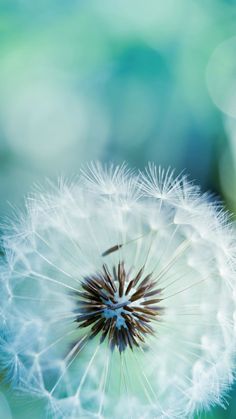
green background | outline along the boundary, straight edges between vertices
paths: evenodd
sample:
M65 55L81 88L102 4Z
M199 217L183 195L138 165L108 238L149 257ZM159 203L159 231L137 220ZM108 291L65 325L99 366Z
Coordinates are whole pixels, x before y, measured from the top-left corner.
M210 190L225 201L227 208L234 213L236 206L236 174L235 170L236 154L236 4L234 0L115 0L0 0L0 216L3 221L12 213L14 208L23 205L23 197L32 190L35 184L44 182L45 178L55 179L60 176L71 178L78 173L80 167L93 160L120 163L124 161L135 168L143 168L150 160L161 166L175 168L177 173L183 170L201 185L203 190ZM2 383L0 397L0 418L11 419L44 418L43 407L37 402L22 397L16 398ZM236 396L232 389L228 410L217 408L210 414L202 414L201 418L234 419L236 415Z

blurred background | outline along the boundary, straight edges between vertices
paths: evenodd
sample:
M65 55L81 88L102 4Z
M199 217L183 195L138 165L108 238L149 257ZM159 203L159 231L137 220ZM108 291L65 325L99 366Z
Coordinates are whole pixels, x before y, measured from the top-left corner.
M43 182L46 176L53 179L61 175L69 178L78 173L80 167L93 160L125 162L134 167L143 168L150 160L165 167L173 167L178 172L184 170L206 190L212 190L225 201L226 207L232 211L236 209L236 2L232 0L66 0L0 0L0 219L10 215L13 207L22 205L24 195L31 191L35 183ZM0 390L0 419L36 419L45 417L40 403L21 398L17 400L2 383ZM227 411L217 408L210 415L204 414L201 418L236 419L236 390L231 392Z

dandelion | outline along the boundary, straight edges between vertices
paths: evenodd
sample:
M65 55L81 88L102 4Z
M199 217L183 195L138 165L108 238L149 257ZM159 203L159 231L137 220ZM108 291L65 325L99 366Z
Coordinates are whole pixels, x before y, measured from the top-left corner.
M94 163L81 172L79 179L70 184L60 181L58 186L50 185L50 191L46 193L39 190L26 201L26 214L22 214L4 234L4 244L6 259L1 278L2 298L0 317L1 335L0 342L1 364L7 378L18 389L46 400L48 418L190 418L197 412L208 409L215 404L226 405L226 392L233 381L235 346L235 241L232 228L225 213L184 176L175 177L173 172L161 170L150 164L144 173L136 174L125 166L103 166Z

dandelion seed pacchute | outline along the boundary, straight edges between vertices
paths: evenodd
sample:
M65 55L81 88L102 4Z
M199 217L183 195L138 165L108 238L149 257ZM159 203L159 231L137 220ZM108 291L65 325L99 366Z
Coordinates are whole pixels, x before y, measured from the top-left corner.
M60 182L58 186L50 185L50 193L39 191L27 201L27 210L4 235L6 262L2 269L1 338L1 364L7 378L17 388L47 399L49 417L140 418L189 418L197 411L215 404L223 404L226 391L232 382L235 350L235 241L232 230L225 214L183 176L175 178L173 172L158 169L153 165L138 175L127 169L125 165L104 167L95 163L84 171L78 181L70 184Z

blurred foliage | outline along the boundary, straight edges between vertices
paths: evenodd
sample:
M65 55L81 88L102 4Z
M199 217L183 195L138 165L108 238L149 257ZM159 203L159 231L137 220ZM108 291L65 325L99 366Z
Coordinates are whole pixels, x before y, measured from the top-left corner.
M62 174L70 177L77 173L80 167L93 159L120 162L126 160L130 165L142 168L150 160L167 167L171 166L178 171L185 170L206 189L211 189L226 199L226 205L234 211L236 204L236 34L236 5L234 0L177 0L148 0L144 1L126 0L58 0L0 0L0 152L0 215L5 218L11 210L11 205L22 205L24 195L31 191L35 182L43 182L46 176L54 178ZM12 408L12 418L43 417L38 406L32 417L31 409L3 389L0 400L0 417L11 418L8 402ZM236 418L236 407L233 395L228 410L219 409L201 418Z

